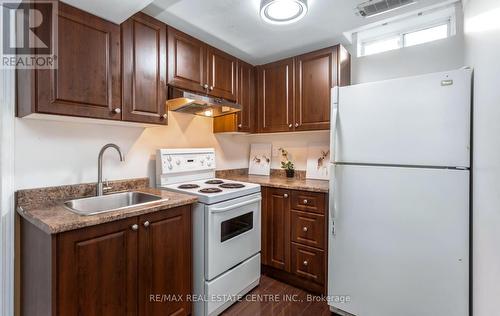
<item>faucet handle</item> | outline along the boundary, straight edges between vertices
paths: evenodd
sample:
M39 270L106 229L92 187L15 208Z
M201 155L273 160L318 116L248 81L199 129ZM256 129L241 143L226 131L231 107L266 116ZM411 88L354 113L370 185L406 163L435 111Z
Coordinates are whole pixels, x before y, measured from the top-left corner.
M103 191L107 190L108 191L112 189L113 188L110 184L109 186L109 182L106 178L104 181Z

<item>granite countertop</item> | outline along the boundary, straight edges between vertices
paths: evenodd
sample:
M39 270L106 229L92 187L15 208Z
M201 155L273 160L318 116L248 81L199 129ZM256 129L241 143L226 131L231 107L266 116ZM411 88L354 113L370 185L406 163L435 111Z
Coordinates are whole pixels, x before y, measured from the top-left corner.
M58 197L53 199L37 200L37 193L40 197L45 190L41 189L25 190L17 192L17 211L22 217L48 234L54 234L109 222L130 217L146 214L175 207L191 204L197 202L197 198L194 196L150 188L142 183L139 187L127 185L120 187L123 189L143 192L161 196L162 200L149 203L146 205L131 207L127 209L86 216L76 214L70 211L63 206L64 201L70 199L77 198L71 190L75 190L74 186L69 186L48 188L47 190L54 193ZM61 191L66 191L69 193L67 198L61 199L62 195ZM58 192L56 188L62 188Z
M259 184L262 186L280 188L307 191L328 193L329 189L329 181L325 180L317 180L294 178L288 178L280 176L270 175L272 176L265 176L242 174L221 174L220 177L230 180L254 183Z

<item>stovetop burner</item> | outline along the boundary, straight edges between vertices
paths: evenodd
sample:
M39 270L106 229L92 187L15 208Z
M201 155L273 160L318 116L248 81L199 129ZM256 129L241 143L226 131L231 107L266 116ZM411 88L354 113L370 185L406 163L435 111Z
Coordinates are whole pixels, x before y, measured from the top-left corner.
M181 184L183 185L179 185L178 188L181 189L192 189L197 188L200 186L196 184Z
M222 190L218 188L203 188L205 189L200 189L199 192L202 193L215 193L222 192Z
M225 183L221 180L209 180L204 183L206 184L221 184Z
M232 189L237 188L242 188L246 186L240 183L224 183L220 185L219 186L219 187L224 188L228 188Z

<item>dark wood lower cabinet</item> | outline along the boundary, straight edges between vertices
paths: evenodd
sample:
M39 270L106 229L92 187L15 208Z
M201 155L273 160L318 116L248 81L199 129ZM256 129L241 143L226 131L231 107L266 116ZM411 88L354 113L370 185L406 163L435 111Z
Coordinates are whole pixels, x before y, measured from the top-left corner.
M68 232L56 236L57 290L58 314L65 315L137 315L137 238L138 232L130 228L137 222L135 218L123 220Z
M139 224L146 228L139 236L139 262L140 272L139 293L140 315L191 315L191 304L185 299L191 292L191 278L192 274L191 263L191 213L189 208L179 208L173 210L145 215L139 218ZM166 295L171 297L182 295L183 301L159 302L151 302L151 295Z
M327 280L327 194L322 193L272 188L263 188L262 231L262 269L263 273L295 286L300 287L314 293L326 294Z
M21 219L21 315L111 315L189 315L191 311L191 304L185 300L181 301L155 300L154 295L186 296L191 293L191 206L184 206L145 215L52 235L48 235L24 219Z

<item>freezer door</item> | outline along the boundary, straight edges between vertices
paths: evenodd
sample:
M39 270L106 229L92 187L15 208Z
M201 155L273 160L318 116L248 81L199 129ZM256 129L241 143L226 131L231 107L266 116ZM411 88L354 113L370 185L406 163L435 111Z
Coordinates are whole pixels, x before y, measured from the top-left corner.
M470 146L471 70L458 70L452 71L351 86L339 88L338 105L338 119L336 131L335 161L339 162L384 164L393 165L444 166L469 167Z
M468 316L469 182L469 171L463 170L354 166L337 165L335 191L335 236L329 229L329 280L328 284L329 304L336 309L360 316L402 316L443 315Z

